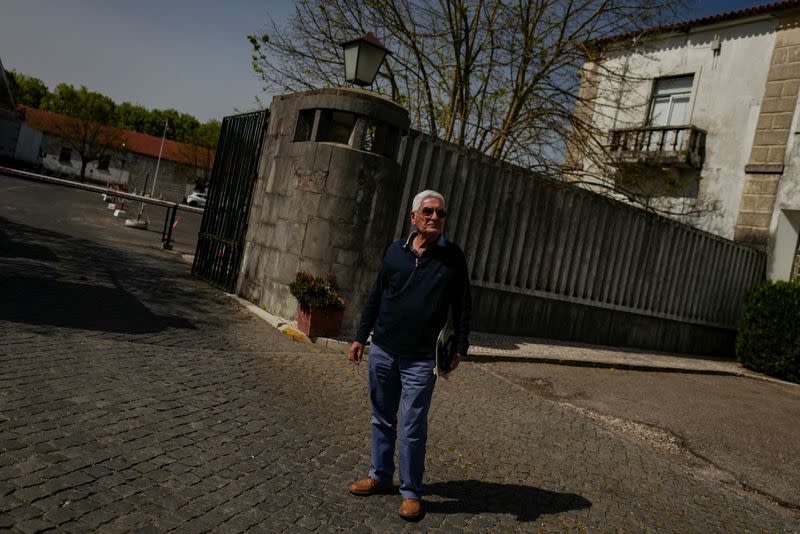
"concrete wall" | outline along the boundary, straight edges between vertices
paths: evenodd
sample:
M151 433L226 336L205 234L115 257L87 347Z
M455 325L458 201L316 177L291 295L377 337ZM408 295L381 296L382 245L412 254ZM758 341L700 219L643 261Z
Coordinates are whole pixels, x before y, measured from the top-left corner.
M798 247L798 237L800 233L800 210L780 210L777 214L777 222L775 234L775 252L770 265L771 278L781 280L798 279L797 275L798 263L797 258L800 253L800 247Z
M157 158L125 151L112 152L108 170L97 169L98 161L93 161L87 165L85 179L95 182L127 188L129 192L142 193L147 179L147 194L153 192L153 187ZM155 197L180 203L194 188L195 177L198 170L193 167L162 159L160 165L154 193ZM60 152L64 142L60 137L45 133L40 139L40 148L36 149L37 154L41 151L45 156L32 163L40 165L52 174L75 177L79 176L81 165L79 156L73 149L71 162L59 161ZM28 136L34 144L35 136ZM28 147L29 153L32 147Z
M770 254L768 266L768 275L770 279L793 280L800 280L800 231L800 145L798 137L800 133L797 128L798 120L797 111L795 111L792 132L789 136L785 169L778 184L773 209L769 223L770 249Z
M613 310L543 297L510 292L479 286L473 287L473 323L478 331L554 339L620 347L634 347L651 350L734 358L735 329L694 324L617 310Z
M339 110L353 113L365 120L378 120L401 132L408 130L408 112L388 100L366 91L339 89L325 89L306 93L274 97L270 110L270 117L253 196L237 293L280 316L291 318L296 317L297 301L289 294L288 285L299 271L308 271L317 276L330 272L336 273L341 293L347 301L343 329L345 335L354 331L365 299L377 274L385 247L391 242L402 186L398 178L399 166L394 158L360 149L360 142L355 133L347 142L317 142L313 133L308 140L295 140L298 117L305 110ZM313 132L319 133L318 120L313 127ZM353 132L360 131L358 122Z
M195 189L196 168L162 159L159 168L158 177L155 184L155 192L153 187L157 158L137 154L127 153L125 157L124 171L129 174L127 185L129 191L142 192L147 177L147 194L153 192L155 197L176 202L180 202ZM115 161L120 165L122 159L119 155Z

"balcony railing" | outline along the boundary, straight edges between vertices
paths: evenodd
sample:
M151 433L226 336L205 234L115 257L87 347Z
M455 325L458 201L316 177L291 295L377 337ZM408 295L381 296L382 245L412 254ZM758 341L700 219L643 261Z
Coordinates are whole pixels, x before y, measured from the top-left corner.
M612 130L610 151L622 163L629 163L669 166L687 167L701 169L703 164L705 149L706 131L700 129L690 125L681 125L677 126L650 126Z

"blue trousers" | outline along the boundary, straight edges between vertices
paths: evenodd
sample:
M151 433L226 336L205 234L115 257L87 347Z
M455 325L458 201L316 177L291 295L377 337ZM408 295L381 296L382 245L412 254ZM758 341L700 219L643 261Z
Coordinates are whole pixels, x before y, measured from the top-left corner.
M419 360L391 356L373 343L368 358L370 399L372 406L371 429L372 446L370 478L383 482L393 480L394 470L394 454L397 437L398 407L400 408L399 465L400 493L405 498L420 499L423 492L423 480L428 424L428 414L435 382L433 370L435 364L434 360Z

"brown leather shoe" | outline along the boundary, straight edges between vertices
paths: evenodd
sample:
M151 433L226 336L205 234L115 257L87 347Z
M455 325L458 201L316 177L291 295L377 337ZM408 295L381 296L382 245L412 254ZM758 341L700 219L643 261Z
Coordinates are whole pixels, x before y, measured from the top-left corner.
M355 495L362 496L367 496L391 492L393 488L393 482L380 482L368 477L350 484L348 487L349 492Z
M423 512L422 504L420 499L410 499L404 498L399 509L399 515L404 519L413 521L421 519Z

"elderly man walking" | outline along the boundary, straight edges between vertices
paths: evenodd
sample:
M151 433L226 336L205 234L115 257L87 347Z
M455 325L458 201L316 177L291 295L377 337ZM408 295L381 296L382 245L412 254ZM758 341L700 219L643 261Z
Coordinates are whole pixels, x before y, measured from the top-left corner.
M444 199L437 191L425 190L413 198L410 221L415 230L406 238L392 243L387 250L381 268L362 314L359 328L349 350L348 359L359 364L368 335L373 332L368 361L370 398L372 406L371 429L371 467L368 477L350 484L349 490L353 495L366 496L393 491L395 441L397 437L398 410L400 406L399 465L400 494L403 498L398 514L405 519L414 520L422 517L423 478L428 424L428 414L436 377L434 373L436 340L450 313L456 338L454 358L447 372L454 370L467 351L471 305L469 277L465 258L461 249L444 238L443 232L447 215Z

